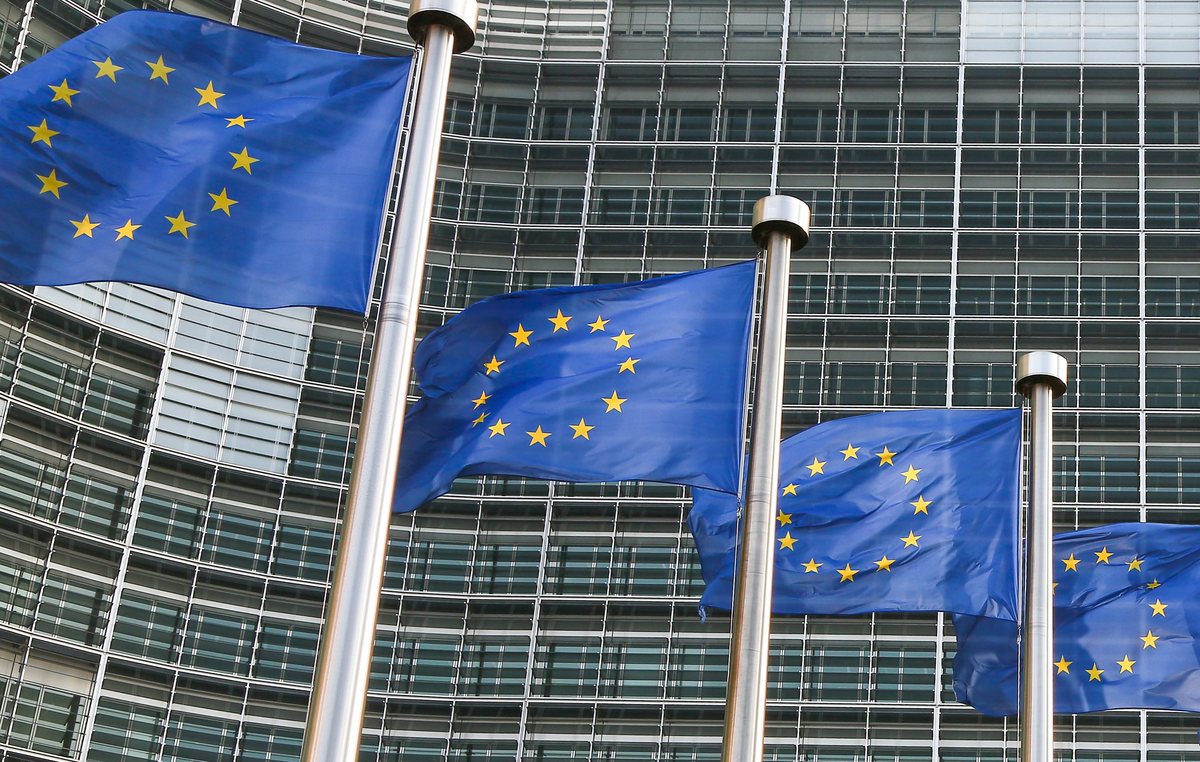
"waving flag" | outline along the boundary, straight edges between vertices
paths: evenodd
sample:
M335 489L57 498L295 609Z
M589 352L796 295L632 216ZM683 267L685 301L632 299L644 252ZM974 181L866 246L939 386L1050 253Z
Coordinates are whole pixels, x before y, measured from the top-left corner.
M381 59L315 49L206 20L174 13L129 11L70 41L0 81L0 282L24 285L53 285L112 280L162 287L245 308L311 305L365 311L411 59Z
M755 275L753 261L727 267L686 273L629 284L558 288L507 294L476 303L422 341L415 356L416 373L425 396L410 411L405 422L395 510L408 511L447 491L458 475L495 474L572 481L651 480L736 492L743 430L746 365Z
M1016 620L1018 608L1016 579L1020 414L1018 410L920 410L865 415L827 422L787 439L782 445L775 556L773 612L782 613L850 614L897 611L950 611ZM733 497L696 489L689 519L707 586L700 605L727 610L731 608L737 549L737 509Z
M1140 708L1200 711L1200 606L1194 601L1200 589L1200 526L1126 522L1057 535L1054 541L1054 688L1056 713L1082 713L1121 708ZM957 699L990 716L1016 714L1019 653L1016 623L958 615L954 619L958 645L953 668Z

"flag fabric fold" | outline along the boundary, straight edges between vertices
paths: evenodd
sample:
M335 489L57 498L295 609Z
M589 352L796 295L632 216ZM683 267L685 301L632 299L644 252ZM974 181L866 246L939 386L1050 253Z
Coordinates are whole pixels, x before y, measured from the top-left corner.
M787 439L782 443L778 510L776 521L773 609L774 613L843 615L869 612L946 611L1015 619L1018 611L1017 590L1018 473L1021 442L1019 409L998 410L918 410L865 415L826 422ZM696 542L706 586L701 607L731 610L737 557L737 503L733 497L696 489L688 521Z
M448 490L456 477L489 474L569 481L648 480L736 492L743 434L746 364L755 285L754 261L625 284L556 288L506 294L475 303L424 339L417 348L413 367L424 395L406 416L394 510L410 511Z
M161 287L236 306L263 308L302 305L365 311L411 62L411 58L374 58L312 48L200 18L168 12L131 11L80 35L0 81L0 221L0 282L31 286L117 280Z
M1194 599L1200 591L1200 526L1125 522L1056 535L1054 542L1054 672L1055 712L1083 713L1122 708L1168 709L1200 712L1200 607ZM953 665L955 693L958 699L991 716L1015 715L1018 710L1019 645L1016 623L968 616L953 617L958 646Z

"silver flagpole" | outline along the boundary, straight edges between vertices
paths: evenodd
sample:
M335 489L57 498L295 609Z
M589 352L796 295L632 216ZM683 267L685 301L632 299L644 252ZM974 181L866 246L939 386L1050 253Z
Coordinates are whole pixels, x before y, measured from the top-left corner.
M1021 741L1021 762L1053 762L1053 688L1052 531L1052 448L1053 444L1052 401L1066 391L1068 365L1066 359L1055 353L1040 351L1021 355L1016 366L1016 389L1030 400L1030 468L1026 530L1026 594L1022 642Z
M408 19L409 34L423 47L417 93L402 176L399 207L395 218L373 354L369 369L360 430L324 628L320 645L302 755L303 762L355 762L358 758L402 432L432 204L452 55L473 46L478 14L477 0L413 0Z
M741 548L734 602L722 758L722 762L761 762L763 753L774 551L774 526L778 495L782 395L790 258L793 247L802 248L808 241L811 216L809 206L790 196L775 195L761 198L755 204L752 235L757 244L766 249L764 300L758 342L747 493L741 518Z

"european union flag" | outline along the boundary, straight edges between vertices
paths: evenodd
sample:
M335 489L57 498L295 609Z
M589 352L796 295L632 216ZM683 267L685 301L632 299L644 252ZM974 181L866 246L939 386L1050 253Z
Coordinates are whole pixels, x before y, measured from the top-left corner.
M415 371L425 396L407 413L394 509L408 511L449 490L456 476L492 474L570 481L650 480L736 491L741 450L748 344L756 266L747 262L726 267L685 273L628 284L556 288L507 294L476 303L422 340L415 355Z
M45 55L0 82L0 282L34 286L112 280L162 287L231 305L262 308L307 304L365 312L411 59L380 59L314 49L203 19L172 13L136 11L122 14Z
M848 614L896 611L951 611L1015 619L1018 609L1016 585L1020 411L1008 410L917 410L865 415L826 422L785 440L781 448L781 479L776 531L773 612L790 614ZM688 519L698 550L706 587L700 606L730 610L735 582L737 506L733 498L697 489Z
M1170 709L1200 712L1200 603L1200 526L1125 522L1057 535L1054 541L1055 587L1053 595L1055 655L1054 676L1055 712L1082 713L1122 708ZM958 646L953 667L956 697L987 715L1000 716L1017 714L1019 657L1017 624L978 617L954 617Z

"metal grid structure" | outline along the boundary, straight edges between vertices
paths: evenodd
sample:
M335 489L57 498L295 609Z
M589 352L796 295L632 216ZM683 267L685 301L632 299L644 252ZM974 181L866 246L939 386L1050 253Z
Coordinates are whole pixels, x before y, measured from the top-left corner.
M481 297L516 288L622 281L752 257L748 225L752 202L769 193L795 194L813 206L816 232L793 266L784 417L787 434L832 417L904 406L1014 406L1013 366L1018 353L1045 348L1067 356L1075 378L1056 412L1056 524L1065 528L1122 520L1195 521L1200 503L1200 269L1196 255L1200 218L1200 4L1193 0L870 0L546 0L483 3L479 45L455 63L423 304L424 330ZM296 760L339 503L343 498L373 321L321 310L248 312L121 284L0 293L0 760ZM459 482L453 495L393 522L362 760L718 760L729 620L698 620L699 570L682 519L689 503L682 489L657 485L559 484L487 477ZM1017 727L955 704L948 683L954 638L938 615L782 618L775 625L766 757L775 762L1014 759ZM386 55L409 50L403 2L173 0L169 7L324 47ZM1124 762L1200 761L1192 717L1129 711L1058 719L1061 759ZM0 71L9 71L131 5L121 0L0 0Z

